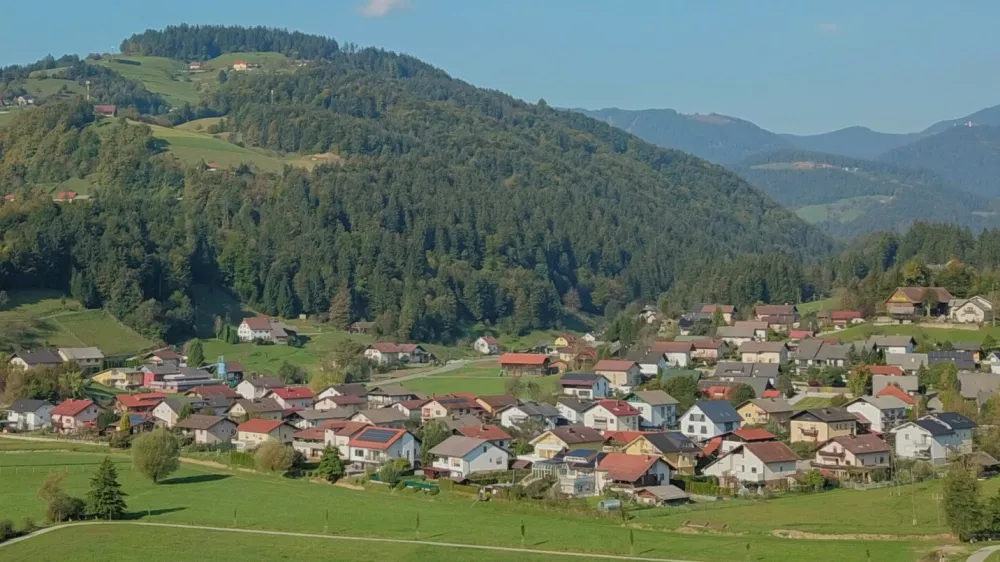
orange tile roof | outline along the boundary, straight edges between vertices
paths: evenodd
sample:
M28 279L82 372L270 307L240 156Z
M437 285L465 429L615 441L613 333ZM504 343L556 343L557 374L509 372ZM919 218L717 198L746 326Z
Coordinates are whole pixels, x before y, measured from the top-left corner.
M899 387L891 384L889 384L877 393L875 397L890 396L894 396L909 405L916 405L916 399L908 394Z
M480 425L467 426L458 428L457 431L464 436L469 437L487 440L508 440L512 438L506 431L495 425L484 424Z
M74 417L86 409L94 404L94 402L90 400L85 400L68 399L58 405L51 411L50 415L54 416L56 415Z
M311 389L305 386L297 386L293 387L276 388L272 390L271 393L283 399L300 399L313 398L314 394Z
M613 415L617 417L628 416L637 416L641 413L638 409L628 402L621 400L607 399L605 400L599 400L597 405L599 405L607 410Z
M888 365L884 366L880 365L869 365L870 372L874 375L902 376L905 374L901 367L893 365Z
M238 426L237 430L243 432L268 434L276 429L284 423L282 420L251 419Z
M609 479L618 481L633 482L639 479L651 469L661 457L650 455L633 455L617 452L610 452L598 463L597 470L607 472Z
M594 367L594 371L609 371L613 372L622 371L626 371L633 367L636 363L634 361L620 360L612 360L606 359L598 362Z
M550 359L545 355L541 354L523 353L505 353L500 358L501 365L523 365L542 366Z

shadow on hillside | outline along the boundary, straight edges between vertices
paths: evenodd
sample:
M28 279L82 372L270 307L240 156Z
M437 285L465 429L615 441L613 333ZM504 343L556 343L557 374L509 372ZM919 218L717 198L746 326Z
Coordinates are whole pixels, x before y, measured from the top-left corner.
M211 482L230 478L230 475L220 474L203 474L185 477L173 478L163 481L160 483L166 485L185 484Z
M177 507L173 508L169 508L155 509L138 512L131 512L124 515L123 519L128 520L137 520L149 517L162 515L179 511L186 510L186 507Z
M196 330L199 337L208 339L215 337L215 321L216 317L234 326L238 326L244 317L253 316L249 311L244 311L238 299L230 292L220 288L202 284L197 284L192 287L196 316Z

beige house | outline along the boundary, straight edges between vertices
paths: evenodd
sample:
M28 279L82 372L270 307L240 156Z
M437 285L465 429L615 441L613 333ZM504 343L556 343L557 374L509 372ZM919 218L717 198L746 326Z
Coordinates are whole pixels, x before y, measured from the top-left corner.
M880 438L872 433L852 436L843 436L832 438L819 446L812 464L815 468L838 475L850 473L858 473L860 469L888 468L890 464L890 446Z
M238 426L236 444L239 450L251 450L256 448L265 441L274 440L287 445L292 443L294 434L299 430L295 427L280 420L252 419Z
M61 433L75 433L80 431L84 428L92 426L95 422L102 409L90 400L84 400L68 399L56 406L50 413L53 429Z
M193 434L195 443L203 445L214 445L231 442L238 432L236 423L222 416L195 414L185 419L178 421L175 427L182 430L186 434Z
M647 433L639 435L623 448L623 452L633 455L659 455L670 465L677 474L688 475L695 475L698 457L703 452L701 448L680 432L663 432L661 433Z
M790 417L790 442L807 442L822 443L836 437L856 435L858 418L852 413L843 408L835 408L831 407L805 410L797 413Z
M88 369L92 372L101 368L104 358L102 353L97 347L85 347L81 348L59 348L58 353L64 362L73 362L83 369Z
M606 441L603 435L595 429L582 426L564 426L546 431L530 442L539 457L551 459L561 452L576 449L600 450Z
M254 400L240 399L233 404L226 413L229 417L236 418L252 418L272 420L281 420L283 417L284 408L276 401L272 399Z
M960 323L981 324L993 318L993 306L992 302L981 296L975 296L968 299L954 299L949 304L949 318L951 322Z
M763 425L773 420L787 428L790 418L794 411L793 407L785 400L780 398L756 398L746 401L737 407L737 411L741 418L741 426Z
M634 361L622 360L609 360L605 359L597 362L594 368L594 372L605 377L609 382L612 389L618 390L624 392L630 392L641 383L641 369L638 363Z
M739 346L739 352L741 356L741 361L745 363L760 363L783 364L787 362L788 358L788 348L785 342L746 342Z

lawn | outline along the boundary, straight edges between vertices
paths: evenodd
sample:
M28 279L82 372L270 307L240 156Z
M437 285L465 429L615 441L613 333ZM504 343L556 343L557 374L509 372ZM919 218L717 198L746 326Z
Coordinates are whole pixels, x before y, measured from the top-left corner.
M499 364L492 363L478 363L462 367L456 370L402 382L403 386L428 395L450 394L457 392L467 392L479 395L491 395L502 394L506 393L505 384L510 378L499 376ZM535 381L548 393L555 393L559 375L550 375L544 377L527 379Z
M47 98L57 94L65 87L67 92L71 94L86 94L86 87L72 80L57 78L48 78L44 79L34 78L28 78L24 83L24 87L29 93L37 98Z
M242 472L221 472L186 465L168 480L156 486L132 472L128 457L116 455L120 479L132 513L148 521L243 528L315 533L324 533L325 515L329 511L329 532L335 534L412 539L418 514L422 536L430 540L501 546L519 546L521 524L526 530L526 546L548 550L627 554L629 538L618 517L540 509L524 503L470 501L470 496L445 492L435 497L415 492L356 491L326 485ZM845 540L815 541L779 539L762 534L701 536L670 532L686 519L728 520L755 533L777 528L805 528L844 533L861 528L873 533L891 529L921 534L941 529L933 523L933 502L927 489L918 495L920 526L909 528L900 523L902 502L909 506L909 497L889 499L881 492L852 492L850 503L828 494L773 501L765 505L746 502L734 508L706 510L697 514L662 510L664 517L643 516L633 526L636 552L644 556L698 560L747 560L746 545L751 544L751 560L786 561L799 560L824 561L862 560L867 547L873 561L914 561L935 546L932 541L873 541ZM82 497L88 488L89 479L103 454L41 452L0 455L0 517L20 522L26 515L42 522L45 508L36 492L47 472L64 466L72 468L65 482L68 493ZM42 553L26 559L49 559Z
M3 548L0 553L12 560L59 560L65 562L90 562L94 560L125 560L133 558L136 552L141 551L143 560L169 562L180 560L211 560L215 562L245 562L249 560L315 560L334 559L364 562L417 561L438 562L443 559L506 562L513 556L525 562L541 562L554 559L548 555L472 550L426 545L379 543L344 540L244 534L221 531L116 524L112 523L64 528ZM592 562L601 559L574 557L570 560ZM73 548L67 549L66 544L72 544Z
M1000 326L995 328L988 326L975 330L935 328L928 324L908 325L895 325L877 326L869 324L862 324L844 330L828 333L833 337L837 338L844 342L863 340L874 334L905 335L914 336L919 342L924 340L981 343L986 335L990 335L996 340L1000 340Z
M237 166L241 164L252 165L269 172L278 172L286 165L308 168L315 166L317 162L295 155L285 157L258 149L242 147L221 138L187 129L164 127L150 124L154 136L167 142L167 151L186 165L195 165L201 162L213 162L218 166L223 168Z
M206 118L189 121L176 126L175 129L199 133L205 133L210 126L217 125L221 122L222 118L218 117L211 118Z
M815 312L835 310L839 305L839 299L835 297L831 297L829 298L796 304L799 313L803 315Z
M65 298L57 291L45 290L10 291L11 301L6 310L0 312L0 321L9 325L17 323L24 325L25 332L18 342L25 347L77 347L96 346L107 356L133 353L153 347L156 343L146 339L102 310L85 310L75 301Z
M235 52L231 53L227 53L205 62L204 66L214 71L223 70L231 70L232 64L238 61L261 64L264 70L271 70L281 68L289 67L291 61L285 54L270 52Z
M213 338L204 340L204 356L211 361L220 356L224 356L227 361L239 361L248 371L276 373L284 362L303 367L310 372L319 371L326 362L336 343L345 339L352 339L361 343L366 343L371 340L364 336L350 335L342 331L325 331L308 335L309 341L302 347L293 347L285 345L255 345L251 343L230 344Z
M823 397L807 397L795 403L793 406L796 410L801 410L830 407L832 404L832 399Z
M125 77L139 81L150 91L162 95L167 102L176 108L185 103L196 104L199 100L198 82L192 79L188 72L186 64L171 59L159 57L142 57L106 56L101 59L88 61L111 69Z

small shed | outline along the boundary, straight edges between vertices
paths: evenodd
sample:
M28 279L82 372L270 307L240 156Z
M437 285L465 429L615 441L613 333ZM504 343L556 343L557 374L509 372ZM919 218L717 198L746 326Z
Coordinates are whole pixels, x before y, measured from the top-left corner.
M635 497L638 502L649 505L661 506L668 505L678 505L690 502L690 497L685 491L674 485L659 485L641 488L635 492Z

